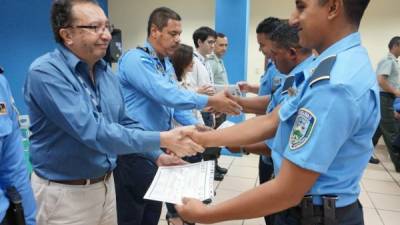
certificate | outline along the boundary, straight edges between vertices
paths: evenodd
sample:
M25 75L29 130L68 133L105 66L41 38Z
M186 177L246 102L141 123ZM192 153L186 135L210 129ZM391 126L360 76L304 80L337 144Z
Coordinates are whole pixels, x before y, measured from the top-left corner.
M147 191L144 197L146 199L171 203L178 204L182 204L182 198L187 197L194 198L202 201L204 200L213 198L214 194L213 182L214 178L214 160L177 166L159 167L150 187Z
M239 87L237 84L232 84L234 85L214 85L214 89L216 93L221 92L219 91L224 91L226 88L227 90L231 95L240 96L242 95Z

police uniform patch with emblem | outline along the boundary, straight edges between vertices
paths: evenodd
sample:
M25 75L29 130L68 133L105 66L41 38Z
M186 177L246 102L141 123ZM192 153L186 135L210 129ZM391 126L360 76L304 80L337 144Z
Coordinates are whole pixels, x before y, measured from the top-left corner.
M311 136L314 126L316 122L316 118L314 114L310 111L304 108L301 108L298 112L295 122L290 135L289 142L289 146L291 150L294 150L299 148L305 144Z
M6 103L4 102L0 102L0 115L6 115L7 113Z

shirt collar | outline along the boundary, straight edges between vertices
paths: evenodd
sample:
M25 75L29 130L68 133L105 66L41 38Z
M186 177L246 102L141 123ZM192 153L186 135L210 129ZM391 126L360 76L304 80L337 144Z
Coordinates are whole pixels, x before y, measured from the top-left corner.
M86 63L79 59L76 55L63 45L62 44L58 44L57 48L61 54L65 57L66 62L69 68L73 71L75 71L78 65L82 63L86 65ZM107 70L107 63L102 59L97 62L96 62L95 66L96 68L98 67L104 70Z
M151 44L150 42L146 41L144 45L145 49L146 47L148 48L150 53L149 54L155 59L159 60L159 61L161 60L158 56L154 48ZM169 60L169 57L164 57L164 60Z
M335 55L348 49L352 48L356 46L361 45L361 39L360 34L359 32L355 32L353 33L348 35L332 45L320 54L316 59L316 61L319 61L324 59L330 56Z
M198 57L201 62L204 63L205 62L205 58L196 50L194 50L194 54Z
M398 62L398 60L390 51L388 54L388 57L392 59L397 62Z
M302 71L313 62L314 58L315 58L314 55L311 55L308 57L300 63L293 68L292 71L288 74L295 74L301 71Z

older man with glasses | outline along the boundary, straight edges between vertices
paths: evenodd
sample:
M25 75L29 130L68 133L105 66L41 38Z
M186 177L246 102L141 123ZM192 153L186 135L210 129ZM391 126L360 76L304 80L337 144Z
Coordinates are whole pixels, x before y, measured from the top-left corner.
M32 185L37 202L38 213L37 224L112 225L117 223L115 193L112 172L116 165L117 155L145 151L151 153L163 146L178 156L192 155L202 151L201 147L181 135L181 129L164 132L152 131L143 131L141 125L126 115L124 103L117 78L102 59L106 53L111 38L109 22L103 11L95 0L55 0L52 5L51 22L55 38L58 43L56 50L38 58L30 67L24 89L25 100L28 106L32 125L30 128L32 132L30 153L33 168Z

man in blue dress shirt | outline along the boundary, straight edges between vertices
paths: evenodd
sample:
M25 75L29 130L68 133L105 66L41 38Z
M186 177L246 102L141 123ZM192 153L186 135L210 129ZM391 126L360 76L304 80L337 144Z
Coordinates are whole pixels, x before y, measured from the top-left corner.
M169 59L180 44L181 24L181 18L177 13L166 7L156 8L150 15L147 29L148 35L147 40L143 47L139 47L126 52L119 61L118 76L120 81L128 115L137 119L146 130L157 130L166 131L171 129L173 120L183 125L194 125L199 123L192 113L192 109L202 109L206 106L212 106L217 110L234 114L239 106L222 93L212 96L201 95L178 87L173 66ZM155 154L131 154L118 157L118 165L115 172L115 177L117 200L118 225L157 225L161 212L162 203L142 199L150 184L157 170L157 166L164 165L163 160L166 156L159 148Z
M35 202L29 180L28 173L24 159L24 152L23 152L21 135L18 123L18 114L14 105L14 101L12 97L10 88L3 74L2 68L0 66L0 224L4 225L13 224L12 221L6 221L10 219L6 214L10 204L9 196L7 196L7 188L15 187L22 199L22 205L24 209L25 221L27 225L35 225Z
M254 118L236 126L206 133L188 132L199 143L208 146L232 144L239 145L256 142L272 136L276 133L272 155L274 163L276 178L235 198L207 208L200 202L193 199L184 199L184 205L177 207L181 216L190 221L209 223L225 220L250 218L280 212L275 218L274 224L279 225L305 224L344 225L355 224L360 225L364 224L362 207L358 200L360 191L359 182L373 150L371 139L380 119L379 108L379 92L375 75L366 51L361 45L361 39L358 30L362 16L370 0L296 0L296 8L289 22L299 30L300 46L316 49L320 54L311 65L311 69L304 70L305 85L292 97L279 106L269 115Z
M117 155L146 151L150 154L157 154L155 150L165 147L179 156L192 155L203 149L186 138L182 138L181 130L165 132L151 131L144 131L140 124L127 115L118 79L102 59L105 54L111 38L111 27L106 16L96 1L90 0L55 0L52 5L51 22L55 38L59 45L55 50L40 57L31 64L24 88L24 95L31 120L31 160L33 168L32 184L38 207L37 224L71 224L94 225L117 224L114 184L112 172L116 165Z

